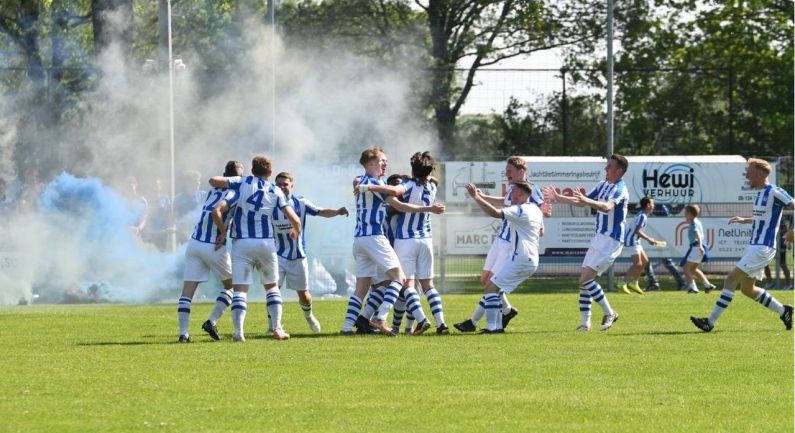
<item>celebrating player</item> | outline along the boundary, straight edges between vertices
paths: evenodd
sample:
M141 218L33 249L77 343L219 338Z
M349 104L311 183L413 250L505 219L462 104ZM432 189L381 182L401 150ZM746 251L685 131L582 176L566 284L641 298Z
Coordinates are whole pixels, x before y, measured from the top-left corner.
M291 173L281 172L275 178L275 183L284 194L287 200L292 203L292 208L300 220L302 229L300 239L293 239L288 235L293 228L283 211L274 209L273 218L273 224L276 236L276 241L279 269L279 286L283 287L286 280L289 288L296 291L299 299L299 303L311 330L316 333L321 331L320 324L312 312L312 297L308 290L308 270L305 241L304 235L307 215L329 218L342 215L349 216L348 210L344 207L333 209L319 208L306 198L293 194L294 179ZM275 324L271 323L271 328Z
M216 240L222 233L215 227L212 218L212 213L216 205L222 200L231 203L235 203L237 198L236 192L219 188L215 188L207 192L201 212L200 218L187 245L184 270L184 282L182 292L178 302L179 342L186 343L191 342L188 330L192 299L199 284L208 280L210 271L214 272L222 281L224 288L219 295L213 310L208 320L201 326L215 341L220 339L217 332L216 323L232 299L232 274L230 254L225 248L215 249ZM228 161L223 175L227 177L240 176L243 172L243 164L237 161ZM228 222L227 217L229 213L227 208L220 216L222 225L226 226ZM225 230L223 238L225 240Z
M624 239L625 246L631 249L633 264L627 271L621 283L616 286L622 292L629 294L630 290L640 294L644 293L639 284L639 279L643 270L648 265L649 260L640 241L643 238L653 245L658 242L644 232L647 225L649 216L651 215L654 208L654 200L648 197L643 197L639 203L640 208L635 218L634 224L628 227Z
M589 207L596 210L596 234L592 240L583 261L581 274L579 278L580 290L579 300L581 316L581 325L575 328L579 331L591 331L591 300L598 302L604 312L600 330L605 331L611 327L619 316L611 307L606 296L596 278L609 268L621 253L623 246L623 237L625 230L625 221L629 198L627 188L622 178L626 172L628 165L626 158L614 153L608 160L605 168L607 180L601 181L587 196L577 189L571 197L561 195L552 187L544 187L543 192L552 202L557 201L579 207Z
M277 285L278 277L278 265L271 219L276 208L280 209L290 222L293 230L289 235L295 240L301 235L301 222L280 188L268 182L271 172L271 160L265 156L255 156L252 161L252 176L240 177L214 177L209 180L213 187L231 189L240 192L234 217L232 256L232 275L234 290L231 309L234 328L233 341L245 342L244 325L247 308L247 295L249 287L253 282L253 270L258 268L266 293L266 302L274 339L285 340L290 336L281 329L282 299ZM220 248L226 235L226 229L221 218L221 211L227 204L222 199L213 213L213 219L221 234L216 240L216 247Z
M385 215L384 202L402 212L422 212L443 213L444 205L417 206L400 202L394 197L369 191L370 185L385 185L381 178L386 173L387 159L382 149L374 148L363 151L360 158L360 163L365 169L365 174L359 178L357 204L357 223L354 236L353 252L356 263L357 280L355 293L349 298L345 319L341 333L345 335L353 334L352 328L362 307L362 301L369 288L378 266L386 270L386 274L391 282L384 295L383 300L371 325L379 330L384 335L391 336L395 335L386 324L386 317L396 301L405 281L405 275L402 270L397 256L384 235L382 223Z
M793 306L783 305L765 290L755 286L755 280L761 280L764 267L775 257L776 251L775 243L783 209L793 208L793 199L781 188L768 182L768 177L773 169L768 162L760 159L749 158L745 176L753 189L759 189L754 203L751 217L733 216L728 223L752 224L750 241L743 256L726 278L722 291L710 316L701 318L691 316L692 323L702 331L710 332L714 327L719 317L732 301L738 284L742 293L778 314L788 331L792 328Z

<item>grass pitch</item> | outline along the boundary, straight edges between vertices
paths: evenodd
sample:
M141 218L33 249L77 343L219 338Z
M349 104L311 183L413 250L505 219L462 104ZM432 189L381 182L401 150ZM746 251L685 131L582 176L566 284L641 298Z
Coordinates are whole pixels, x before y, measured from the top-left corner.
M138 306L110 305L13 307L0 310L0 366L0 432L135 431L190 432L276 431L489 432L517 431L618 432L738 431L793 432L793 337L774 314L739 294L712 334L704 334L689 324L688 315L708 315L718 294L688 296L680 292L656 292L641 296L609 294L610 301L622 316L609 332L574 333L579 320L576 293L514 294L511 299L520 312L505 335L488 336L454 333L448 336L338 337L345 301L317 301L314 308L325 329L321 335L310 335L297 303L285 303L285 326L294 338L282 343L263 337L265 315L262 303L249 303L247 343L235 344L230 341L231 324L227 313L218 324L226 341L212 342L199 328L211 310L211 304L195 304L191 320L193 344L176 345L176 305ZM478 299L477 295L446 295L444 299L448 324L467 318ZM792 303L792 292L773 292L780 301ZM598 324L601 309L595 306L594 323Z

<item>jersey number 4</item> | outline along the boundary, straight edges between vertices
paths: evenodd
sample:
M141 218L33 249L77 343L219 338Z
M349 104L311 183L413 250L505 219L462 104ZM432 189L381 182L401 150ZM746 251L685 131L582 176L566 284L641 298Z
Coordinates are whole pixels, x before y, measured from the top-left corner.
M250 204L254 206L254 212L259 211L262 206L262 202L264 197L264 191L258 190L251 195L246 201Z

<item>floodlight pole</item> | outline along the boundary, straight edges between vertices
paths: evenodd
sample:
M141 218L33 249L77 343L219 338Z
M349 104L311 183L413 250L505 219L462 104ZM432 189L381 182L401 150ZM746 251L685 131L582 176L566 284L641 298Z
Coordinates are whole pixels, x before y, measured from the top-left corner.
M174 128L174 79L172 43L171 6L171 0L167 0L167 17L168 51L169 90L169 132L170 154L170 199L172 220L174 213L175 189L175 151ZM171 246L172 252L176 252L176 230L171 230Z
M607 33L606 37L607 51L607 75L606 73L607 89L606 132L606 157L609 158L614 152L614 138L613 127L614 123L613 100L614 64L613 41L613 0L607 0ZM614 284L614 267L610 266L608 273L608 291L613 290Z
M272 101L272 124L271 129L272 133L272 137L270 145L270 151L271 155L275 151L276 129L276 76L275 53L275 38L276 34L275 27L275 0L267 0L267 22L270 27L271 32L270 49L270 56L272 77Z

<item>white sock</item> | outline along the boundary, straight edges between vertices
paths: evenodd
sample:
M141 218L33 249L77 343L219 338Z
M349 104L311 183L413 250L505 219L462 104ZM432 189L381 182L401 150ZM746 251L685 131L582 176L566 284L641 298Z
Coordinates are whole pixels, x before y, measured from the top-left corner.
M311 303L307 304L303 304L305 303L299 301L299 304L302 310L303 314L306 319L310 319L311 318L313 314L312 309L312 305Z
M421 323L426 320L426 316L423 310L420 298L418 294L415 289L412 287L404 289L404 295L406 298L406 309L411 313L415 320Z
M784 313L783 305L765 290L761 288L761 292L755 299L757 302L780 315Z
M602 309L604 315L613 315L614 313L601 287L595 279L587 282L582 286L586 287L592 300L598 303Z
M476 325L486 312L485 294L479 301L470 319L472 323Z
M234 329L234 334L243 337L244 335L244 325L247 308L247 292L234 292L233 295L231 309L232 320Z
M178 313L179 331L179 335L189 335L188 332L189 322L191 310L191 305L192 301L190 297L181 296L178 301Z
M282 329L282 325L281 321L282 317L283 305L282 298L278 287L266 290L266 303L268 315L270 319L270 326L273 331Z
M497 330L502 328L502 315L500 309L501 305L500 296L495 293L489 293L484 296L486 303L486 319L487 317L486 329L492 331Z
M580 287L579 303L581 315L581 324L586 327L590 327L591 323L591 305L592 301L589 293L587 289L583 286Z
M512 307L507 298L507 294L504 292L500 292L501 306L502 304L501 311L502 315L506 315L511 312Z
M425 293L425 295L435 321L437 328L445 323L444 316L444 311L441 297L438 291L434 288L429 288Z
M216 301L212 313L208 319L211 323L216 324L217 320L222 316L226 309L230 306L232 301L233 293L232 289L226 289L221 291L216 299Z
M376 316L377 320L386 320L389 313L397 300L399 293L402 288L402 284L398 281L392 281L387 289L386 289L382 303L378 310L378 312Z
M734 292L726 288L723 288L719 297L717 300L712 312L708 319L709 323L713 325L716 323L719 317L730 304L732 301L734 296Z

